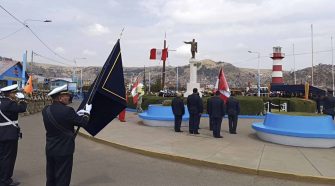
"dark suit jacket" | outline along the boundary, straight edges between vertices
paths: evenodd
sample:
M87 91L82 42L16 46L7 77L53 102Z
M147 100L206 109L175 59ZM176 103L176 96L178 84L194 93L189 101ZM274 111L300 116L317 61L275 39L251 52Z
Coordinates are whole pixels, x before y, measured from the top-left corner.
M223 100L221 100L219 96L215 96L211 97L208 103L208 112L212 118L217 118L224 117L225 113L225 105Z
M200 94L196 94L192 93L194 94L189 95L187 99L187 107L190 114L199 114L203 112L203 104L201 99L199 95Z
M227 101L227 114L230 115L239 115L240 111L240 105L238 101L239 100L234 99L236 98L230 97L229 98Z
M184 115L185 111L183 100L179 97L175 97L172 101L172 105L171 103L173 114L176 115Z
M17 121L18 119L18 114L26 111L27 106L26 102L22 101L19 101L19 103L8 98L1 98L0 108L2 112L6 117L12 121ZM13 140L18 140L18 136L19 130L18 128L12 125L7 125L5 126L0 126L0 141ZM8 121L0 114L0 123L4 123Z
M74 134L74 126L85 127L89 121L89 117L85 116L78 116L73 108L62 104L55 101L50 107L50 111L57 123L71 135L67 135L54 125L51 122L47 114L46 110L48 106L45 107L42 112L43 118L44 123L46 131L46 156L61 156L70 155L74 153L75 144L74 137L71 133Z

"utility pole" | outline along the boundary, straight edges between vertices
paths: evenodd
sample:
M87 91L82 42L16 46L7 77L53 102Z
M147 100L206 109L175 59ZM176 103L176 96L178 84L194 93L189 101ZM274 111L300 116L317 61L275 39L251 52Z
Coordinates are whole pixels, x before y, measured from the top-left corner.
M149 93L151 93L151 72L149 68Z
M333 46L333 38L331 35L331 44L332 58L332 83L333 97L335 95L334 86L334 59L333 55L334 51Z
M32 72L33 58L34 52L32 50L31 55L31 59L30 68L30 72Z
M295 52L294 43L293 46L293 56L294 70L294 83L296 86L296 70L295 57Z
M144 65L143 78L143 82L144 88L144 92L147 87L146 86L146 78L145 73L146 75L145 67Z
M312 87L314 84L314 74L313 69L314 63L313 59L314 61L313 57L314 59L314 55L313 42L313 24L311 24L311 40L312 54L312 66L311 71L312 69L311 73L312 73L311 77Z
M165 63L166 61L164 57L163 63L162 76L162 82L161 87L162 85L161 90L165 89L164 88L165 84ZM166 34L165 32L164 45L163 49L165 50L166 48Z
M179 79L178 66L176 68L176 90L178 93L179 85Z

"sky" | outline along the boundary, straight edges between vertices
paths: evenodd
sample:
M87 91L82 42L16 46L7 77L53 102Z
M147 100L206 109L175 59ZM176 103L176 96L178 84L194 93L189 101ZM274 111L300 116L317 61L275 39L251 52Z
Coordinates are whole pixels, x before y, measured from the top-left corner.
M283 69L289 71L310 67L312 64L332 64L332 58L331 37L335 37L335 1L331 0L214 0L207 1L199 0L59 0L1 0L0 5L22 22L28 25L40 39L40 41L26 28L2 9L0 9L0 56L12 58L21 61L23 52L28 50L28 61L30 61L32 50L39 55L34 55L34 61L37 62L71 66L75 65L82 66L102 66L105 62L115 43L124 27L121 39L121 48L124 67L137 67L162 65L162 61L149 60L150 48L162 49L165 36L169 50L168 66L178 66L187 65L191 56L190 45L184 44L183 41L190 41L194 38L198 43L198 52L195 57L199 60L208 59L230 63L238 67L251 68L257 68L258 60L256 53L260 53L260 69L272 69L271 55L273 46L280 46L285 54L283 61ZM49 23L35 20L53 20ZM251 50L255 53L247 53ZM314 52L312 57L312 47Z

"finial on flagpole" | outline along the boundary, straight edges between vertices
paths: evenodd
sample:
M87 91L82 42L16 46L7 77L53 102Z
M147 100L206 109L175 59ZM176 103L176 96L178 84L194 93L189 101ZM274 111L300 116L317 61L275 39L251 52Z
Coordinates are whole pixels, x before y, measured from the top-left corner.
M123 27L121 32L119 36L119 39L121 39L124 29L124 27Z

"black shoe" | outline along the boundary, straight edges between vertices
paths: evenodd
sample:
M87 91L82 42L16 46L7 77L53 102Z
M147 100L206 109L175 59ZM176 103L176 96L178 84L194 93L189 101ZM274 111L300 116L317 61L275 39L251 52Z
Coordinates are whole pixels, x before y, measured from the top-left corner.
M194 134L201 134L198 132L194 132Z
M193 131L189 131L189 134L194 134L194 132Z
M174 132L184 132L180 130L176 131Z
M232 132L232 134L237 134L237 132Z
M16 186L20 185L20 182L12 181L14 182L12 182L7 186Z
M215 136L215 138L223 138L223 136Z

